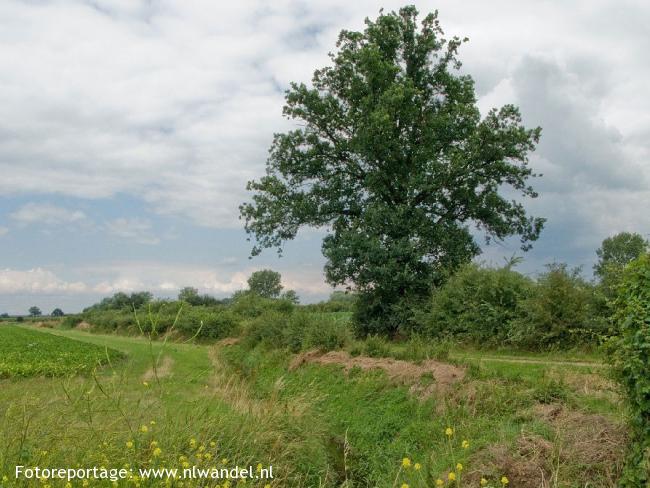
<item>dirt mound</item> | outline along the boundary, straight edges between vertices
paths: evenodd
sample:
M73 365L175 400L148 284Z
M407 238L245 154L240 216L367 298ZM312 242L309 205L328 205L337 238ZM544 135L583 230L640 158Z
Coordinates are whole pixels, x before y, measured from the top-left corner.
M50 322L39 321L33 325L38 328L47 328L51 329L55 326Z
M86 331L91 329L92 327L93 326L89 323L85 321L80 321L75 327L75 329L80 330L84 330Z
M522 433L517 440L513 449L501 444L487 448L477 453L470 464L474 468L468 474L468 482L476 484L483 476L496 479L505 474L509 478L511 486L527 488L543 488L561 485L563 473L570 469L579 469L584 481L590 486L614 486L622 467L627 438L625 428L600 415L568 410L561 405L555 404L538 404L532 410L532 415L546 422L554 429L554 441L551 442L537 435Z
M435 387L448 386L464 378L465 370L453 365L433 360L427 360L419 364L391 358L375 358L364 356L358 356L354 357L344 351L333 351L323 354L317 350L313 350L295 356L289 366L290 371L306 363L314 363L326 365L342 365L347 373L353 368L364 370L380 369L386 372L389 378L404 382L418 381L423 375L430 375L435 381ZM422 391L416 388L415 392Z
M156 375L159 379L170 376L171 374L174 362L172 358L168 356L164 356L158 363L155 370L151 368L144 373L142 377L142 381L150 381L156 378Z

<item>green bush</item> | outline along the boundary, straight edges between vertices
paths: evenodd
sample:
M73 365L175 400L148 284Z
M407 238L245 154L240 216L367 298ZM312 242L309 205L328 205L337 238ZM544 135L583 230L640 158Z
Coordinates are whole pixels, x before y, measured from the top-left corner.
M593 301L593 287L581 278L579 269L570 270L565 264L552 264L547 266L548 271L539 277L533 292L526 297L519 303L516 319L511 322L509 341L516 345L531 349L539 349L551 347L567 348L582 344L596 343L601 333L605 332L602 321L595 320L590 305Z
M83 320L81 316L77 315L69 315L64 317L61 323L60 327L64 329L70 329L76 327Z
M395 358L403 360L418 362L430 359L445 361L449 360L449 352L451 348L450 342L446 340L433 340L414 333L405 343L403 349L397 351L394 355Z
M619 380L625 391L631 411L632 442L630 447L628 461L620 483L622 487L628 488L646 486L650 486L650 255L645 255L630 264L625 271L619 293L614 305L614 321L618 329L618 336L612 340L611 357Z
M483 267L470 263L462 268L434 293L429 312L421 315L418 320L422 333L439 338L452 337L458 340L484 344L500 344L508 337L510 323L516 316L519 302L531 296L534 288L533 281L512 269L508 266L496 269Z
M190 305L183 307L177 319L175 328L183 337L193 337L209 339L221 339L236 334L238 331L241 319L233 312L224 307L219 307L193 306ZM174 321L176 313L166 315L165 320L166 329L168 329Z
M362 352L367 356L374 357L389 357L391 350L390 345L386 339L382 336L376 335L371 335L366 338L363 344Z
M292 312L297 307L291 300L265 298L255 294L247 292L242 292L235 295L231 306L232 312L244 318L253 318L258 317L269 311L273 311L287 314Z
M312 348L316 348L327 351L342 348L351 340L349 327L347 322L325 314L317 314L300 311L291 314L281 313L274 310L270 310L248 322L244 330L244 344L251 347L261 344L270 348L288 348L292 353Z

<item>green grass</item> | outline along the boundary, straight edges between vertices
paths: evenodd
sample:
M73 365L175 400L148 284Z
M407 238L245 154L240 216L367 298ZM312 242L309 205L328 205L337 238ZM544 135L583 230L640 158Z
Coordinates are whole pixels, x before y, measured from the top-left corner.
M112 349L100 346L72 340L67 338L42 334L35 330L3 324L0 328L0 378L4 378L18 376L22 377L43 375L44 376L65 376L83 372L88 372L99 366L123 358L122 354Z
M497 460L486 464L482 459L495 445L513 453L522 434L545 440L558 452L566 452L557 428L532 413L537 404L561 404L567 411L602 415L616 423L621 422L621 409L615 396L606 395L598 384L587 392L572 383L579 379L604 381L604 368L554 364L565 359L560 353L547 363L481 361L495 354L456 349L447 352L452 359L467 368L466 378L449 389L421 399L409 392L410 384L395 383L380 371L351 370L348 375L338 367L309 364L290 370L291 353L262 347L218 346L155 342L142 338L88 333L76 330L9 328L44 342L80 345L87 350L114 350L125 356L90 375L55 377L18 377L0 381L0 481L0 486L42 486L13 478L14 465L127 467L131 469L165 466L181 468L184 461L201 467L272 464L275 476L272 487L357 487L430 486L460 461L468 478L478 469L492 480L508 467ZM575 462L560 459L554 475L557 487L610 486L606 471L616 469L596 460L586 468L578 458ZM440 352L438 345L409 346L389 344L389 355L417 361ZM119 486L161 486L160 482L133 479ZM404 456L423 468L399 468ZM245 486L263 487L267 481L254 480ZM455 429L450 440L443 434L448 425ZM93 482L90 486L111 486L110 482ZM463 450L461 441L468 440L471 446ZM426 377L419 380L423 385L431 381ZM186 482L183 486L204 486ZM353 347L366 348L362 342Z

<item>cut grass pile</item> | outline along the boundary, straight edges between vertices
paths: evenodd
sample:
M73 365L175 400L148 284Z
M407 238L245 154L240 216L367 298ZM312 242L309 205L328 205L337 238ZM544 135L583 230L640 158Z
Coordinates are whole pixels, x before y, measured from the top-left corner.
M45 334L22 327L4 325L0 327L0 378L39 376L67 376L90 371L99 366L123 358L122 354L112 349L49 334Z

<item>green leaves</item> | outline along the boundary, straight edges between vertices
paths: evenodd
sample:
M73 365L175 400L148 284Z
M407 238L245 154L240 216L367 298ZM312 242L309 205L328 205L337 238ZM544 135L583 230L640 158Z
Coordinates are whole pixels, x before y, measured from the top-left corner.
M541 129L525 129L517 108L511 105L493 110L481 121L471 77L457 73L457 51L463 41L457 38L446 39L434 12L418 23L418 11L412 6L367 21L364 32L342 31L330 66L315 71L311 86L294 82L286 93L285 116L297 122L298 129L275 135L267 164L266 176L247 185L253 193L252 200L239 208L247 231L254 239L253 255L293 239L301 226L321 227L328 231L323 243L327 278L332 284L352 284L363 294L372 294L366 320L387 313L408 296L416 300L427 294L432 284L480 252L470 230L478 227L488 239L500 239L519 234L524 250L540 235L544 220L528 216L521 203L504 197L507 188L530 198L538 196L527 182L534 175L528 165L528 155L539 139ZM373 304L383 304L372 313ZM383 332L396 332L393 326Z
M622 487L631 487L646 486L650 481L650 255L646 254L633 261L625 269L618 296L614 304L615 311L614 321L618 328L618 336L612 342L612 361L618 374L618 378L624 389L631 409L631 422L633 437L626 468L620 483Z

